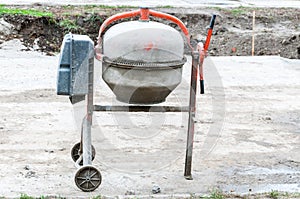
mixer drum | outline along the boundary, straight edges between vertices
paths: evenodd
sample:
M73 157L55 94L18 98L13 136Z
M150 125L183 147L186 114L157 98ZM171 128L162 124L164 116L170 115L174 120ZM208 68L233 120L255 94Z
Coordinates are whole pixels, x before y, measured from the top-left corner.
M103 53L105 56L102 62L102 78L115 94L118 100L126 103L141 104L153 104L163 102L166 98L178 85L181 81L182 75L182 67L186 60L184 56L184 42L182 37L178 31L171 27L157 22L141 21L132 21L118 24L108 29L103 38Z

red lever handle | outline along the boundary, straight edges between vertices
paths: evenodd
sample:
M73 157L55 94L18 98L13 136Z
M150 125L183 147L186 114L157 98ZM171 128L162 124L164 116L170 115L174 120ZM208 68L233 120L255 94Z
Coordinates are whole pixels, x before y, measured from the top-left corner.
M215 23L216 15L212 15L211 22L210 20L210 25L208 31L205 43L204 42L204 46L202 46L198 44L198 50L200 54L200 59L199 63L200 71L200 94L204 94L204 85L203 68L203 64L205 56L209 47L210 42L213 31L213 28Z

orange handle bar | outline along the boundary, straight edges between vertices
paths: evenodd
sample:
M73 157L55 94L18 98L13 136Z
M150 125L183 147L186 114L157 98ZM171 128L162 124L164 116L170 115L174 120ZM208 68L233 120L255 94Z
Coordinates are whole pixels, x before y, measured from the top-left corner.
M155 17L164 19L174 22L176 24L180 27L182 31L189 40L189 34L188 30L182 21L176 17L175 17L171 15L160 12L159 12L152 10L148 10L150 11L149 14Z
M149 21L149 16L151 15L155 17L165 19L173 22L179 26L186 37L189 44L190 46L190 39L188 30L182 21L176 17L175 17L171 15L160 12L154 11L155 10L150 10L147 8L141 8L138 10L127 12L117 14L110 17L103 22L99 30L98 39L98 45L101 41L101 37L103 32L108 26L110 24L118 20L122 19L135 17L139 15L141 16L140 19L140 20L145 21Z
M100 27L99 31L98 38L100 38L102 33L107 27L107 26L115 21L122 19L129 18L131 18L139 15L140 14L140 10L136 10L134 11L126 12L117 14L110 17L105 20Z

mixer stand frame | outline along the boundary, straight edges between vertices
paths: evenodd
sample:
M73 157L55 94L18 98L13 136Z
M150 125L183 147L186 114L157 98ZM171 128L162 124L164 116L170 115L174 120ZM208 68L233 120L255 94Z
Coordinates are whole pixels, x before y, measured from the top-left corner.
M76 167L80 167L75 176L75 183L82 191L94 191L101 183L101 173L94 167L92 167L92 161L95 155L93 149L91 138L92 116L94 111L132 112L188 112L189 114L187 135L184 177L188 180L193 180L191 172L195 124L196 102L197 79L199 72L200 80L200 93L204 94L203 66L203 62L207 52L211 37L216 15L213 15L210 24L205 44L199 43L196 51L192 50L192 62L191 75L190 90L189 105L177 107L178 106L138 106L134 105L126 106L110 106L94 105L93 100L94 90L93 86L94 80L94 59L89 60L88 75L88 93L86 97L87 103L87 115L83 118L80 144L75 145L72 150L72 157L75 162ZM177 24L181 29L186 37L190 46L190 39L188 31L184 24L178 19L170 15L154 11L147 8L141 8L140 10L123 13L111 17L104 21L99 30L98 44L95 49L95 58L101 61L102 55L99 46L102 43L101 36L104 30L110 23L123 18L129 18L140 15L140 20L149 21L149 15L160 18L169 20ZM79 166L81 162L84 166ZM76 157L73 157L74 153Z
M87 113L83 120L82 124L81 139L81 148L82 154L76 162L76 166L80 168L79 162L83 160L83 166L92 165L93 154L92 147L91 135L92 119L93 111L108 112L188 112L189 114L187 135L186 152L185 162L184 177L189 180L192 180L192 176L191 172L193 147L195 118L196 103L197 78L199 66L199 51L194 51L192 54L192 67L191 74L190 93L189 106L144 106L140 105L120 106L111 106L93 105L93 97L94 93L93 84L94 71L93 64L90 64L89 71L89 81L87 99Z

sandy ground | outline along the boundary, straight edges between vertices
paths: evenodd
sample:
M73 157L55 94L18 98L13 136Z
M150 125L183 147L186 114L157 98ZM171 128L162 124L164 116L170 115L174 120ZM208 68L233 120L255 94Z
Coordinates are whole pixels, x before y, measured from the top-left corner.
M184 180L183 175L187 122L187 113L94 113L93 144L96 149L96 157L93 163L102 173L103 181L99 188L91 193L83 193L75 186L74 177L76 169L70 155L70 149L80 138L80 116L85 104L71 106L67 96L56 96L56 81L58 57L45 56L35 52L21 51L22 47L16 40L1 44L0 55L0 64L1 68L0 81L0 196L17 197L22 193L35 196L48 195L56 195L68 197L91 197L97 195L113 196L124 195L130 192L140 196L150 196L153 185L160 186L162 195L175 195L188 196L195 193L202 194L219 187L223 192L243 194L266 192L273 190L293 192L300 192L300 78L300 60L289 60L274 56L258 57L209 57L206 61L206 94L197 97L196 129L194 146L193 173L194 180L190 181ZM165 104L171 105L186 105L188 100L190 59L184 67L182 84L170 95ZM97 71L95 82L97 86L95 97L95 104L117 104L110 90L100 79L100 63L96 62L95 67Z

